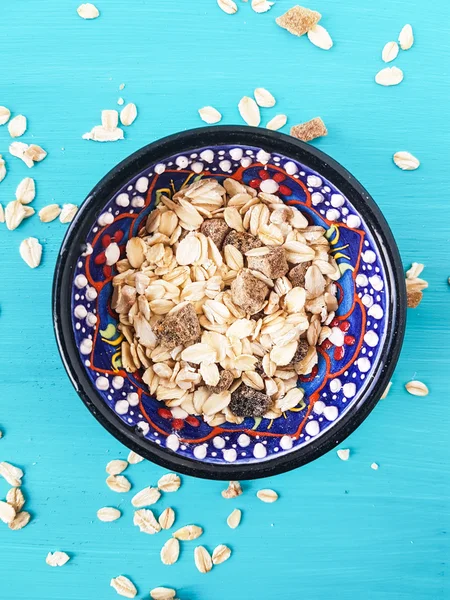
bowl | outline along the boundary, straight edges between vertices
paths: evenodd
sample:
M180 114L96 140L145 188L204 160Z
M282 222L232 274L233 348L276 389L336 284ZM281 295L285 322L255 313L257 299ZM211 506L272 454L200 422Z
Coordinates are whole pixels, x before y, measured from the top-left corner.
M400 352L405 328L406 300L403 271L396 243L380 210L364 188L342 166L318 149L278 132L243 126L216 126L178 133L146 146L113 168L88 195L65 236L57 263L53 292L53 317L57 341L64 365L78 394L97 420L122 443L151 461L178 472L211 479L253 479L277 474L310 462L340 444L371 412L388 384ZM162 193L168 194L201 176L240 179L256 188L268 178L276 182L281 200L300 209L310 223L323 226L342 275L337 283L339 307L331 325L333 334L319 348L319 361L310 375L300 377L299 385L305 390L305 403L275 419L247 418L239 425L228 423L214 427L177 409L161 410L165 406L150 395L138 372L130 375L122 368L117 314L110 307L114 266L108 265L108 249L113 244L123 250L128 238L139 230Z

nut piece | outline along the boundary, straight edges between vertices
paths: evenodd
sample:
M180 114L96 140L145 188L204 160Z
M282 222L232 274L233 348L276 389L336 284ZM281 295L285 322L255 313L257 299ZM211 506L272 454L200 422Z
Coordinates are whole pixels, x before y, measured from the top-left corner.
M170 350L180 345L187 345L199 339L201 331L198 318L193 305L188 301L180 304L170 311L164 319L156 325L155 332L159 339L160 344L164 346Z
M405 386L406 390L411 394L417 396L427 396L429 392L428 387L423 383L419 381L415 380L408 382Z
M227 521L228 526L233 529L237 528L240 523L242 515L242 513L240 509L234 509L230 515L228 516Z
M200 573L206 573L212 570L212 560L211 556L204 546L197 546L194 551L194 558L195 564Z
M99 11L96 7L96 6L90 3L84 3L86 4L82 4L77 8L77 12L80 17L87 20L92 19L99 17Z
M111 507L105 507L97 510L97 516L100 521L105 522L111 522L116 520L121 517L121 511L115 508Z
M175 514L172 508L168 507L161 513L161 514L158 519L159 525L160 523L161 528L166 530L171 528L175 520Z
M13 521L8 524L8 527L12 530L19 530L25 527L29 522L31 518L31 514L26 511L22 511L17 514Z
M158 482L158 486L159 490L166 492L176 492L180 488L181 482L180 477L175 474L171 473L165 475L160 478Z
M130 579L124 576L118 576L118 577L111 579L110 586L114 588L118 595L128 598L134 598L137 594L137 589Z
M278 498L278 494L273 490L269 489L263 489L258 491L256 495L257 495L258 499L266 503L271 503L275 502Z
M240 483L237 481L230 481L227 489L222 491L221 494L223 498L227 499L231 499L240 496L242 493L242 489Z
M308 32L314 25L316 25L321 18L321 14L315 11L297 5L288 10L288 11L276 19L276 23L281 27L285 29L290 33L297 36L301 36Z
M223 219L217 219L207 219L201 224L200 230L206 237L210 237L220 251L225 238L230 231L230 229L226 223Z
M231 555L231 550L226 545L220 544L214 550L212 556L212 561L214 565L217 565L222 563L229 559Z
M223 242L223 246L230 245L234 246L243 254L255 248L262 247L263 243L257 238L249 233L232 230L228 234Z
M316 117L306 122L292 127L290 133L294 137L305 142L308 142L319 137L326 136L328 133L327 129L323 121L320 117Z
M248 267L249 269L259 271L268 277L273 279L284 276L289 271L289 267L286 258L285 250L280 247L270 248L269 253L259 256L253 256L251 255L247 256Z
M176 592L174 589L162 587L157 587L159 588L155 588L150 591L150 597L154 600L171 600L175 598Z
M53 553L49 552L46 558L46 562L49 566L54 567L60 567L66 564L70 559L70 557L66 552L57 551Z
M179 529L173 533L173 537L179 540L186 541L190 541L196 539L202 535L203 531L201 527L194 525L188 525Z
M161 561L166 565L171 565L177 562L179 557L180 549L180 544L178 539L172 537L166 542L162 548L160 553Z
M235 304L251 315L256 313L264 307L266 298L268 294L269 290L268 286L260 280L253 276L248 269L243 269L232 282L231 289L232 299Z
M19 248L19 251L22 258L30 268L34 269L34 268L38 267L41 261L42 253L42 246L39 242L37 238L30 237L22 241Z
M245 385L242 385L231 394L231 401L229 405L229 408L234 415L241 417L262 417L269 409L272 403L270 397L252 388Z
M234 381L234 377L232 372L226 369L225 369L220 372L220 376L218 384L214 386L207 386L208 390L213 393L216 394L220 393L229 389Z

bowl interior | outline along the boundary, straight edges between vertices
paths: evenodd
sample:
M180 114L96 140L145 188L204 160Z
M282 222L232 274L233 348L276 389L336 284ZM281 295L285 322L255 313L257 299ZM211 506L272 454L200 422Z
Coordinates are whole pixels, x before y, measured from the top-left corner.
M68 367L91 408L108 415L109 427L127 444L159 462L180 465L195 474L196 466L208 467L210 477L231 466L245 468L247 473L263 462L270 469L270 463L284 457L286 469L292 455L306 454L312 449L321 453L332 437L341 438L352 414L370 397L372 405L386 377L387 352L397 299L397 292L386 245L373 221L361 209L361 193L352 187L345 190L332 180L334 170L327 164L315 169L292 155L242 143L192 147L136 169L108 196L100 199L94 190L95 211L80 216L84 224L83 238L72 252L70 278L70 334L74 343L78 375L73 375L73 364ZM120 346L122 335L117 327L119 321L110 304L115 267L107 264L108 247L117 243L123 257L126 241L140 229L162 193L169 195L200 177L234 178L256 187L269 178L278 184L278 194L284 202L301 210L311 224L323 226L342 275L337 283L339 308L331 324L332 334L319 348L319 361L310 376L299 377L299 385L305 389L305 404L286 412L278 419L248 418L240 425L227 423L212 428L199 417L190 417L179 407L167 410L163 404L150 396L140 373L130 375L122 368ZM91 386L80 384L80 371Z

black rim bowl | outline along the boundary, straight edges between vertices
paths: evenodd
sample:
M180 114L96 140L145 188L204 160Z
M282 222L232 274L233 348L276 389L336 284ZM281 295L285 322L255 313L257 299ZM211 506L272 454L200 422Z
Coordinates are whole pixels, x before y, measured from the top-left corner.
M246 126L216 126L190 130L169 136L146 146L117 165L98 183L87 197L69 228L63 241L56 266L53 285L53 321L58 348L66 370L77 392L87 407L99 422L124 445L151 461L169 469L197 477L222 480L235 479L253 479L276 475L306 464L334 448L356 429L374 408L389 382L397 362L404 336L406 320L406 295L403 270L397 246L389 227L380 210L363 186L343 167L320 150L284 134ZM71 318L71 292L74 268L84 242L95 218L104 203L129 180L148 166L164 159L171 155L206 146L217 146L223 144L246 144L279 153L303 163L328 179L345 195L362 217L377 242L387 277L390 281L390 296L386 299L390 303L389 320L386 325L387 333L374 376L374 383L359 400L331 427L316 439L294 451L257 463L219 465L186 458L146 440L140 433L126 425L98 396L85 371L74 340Z

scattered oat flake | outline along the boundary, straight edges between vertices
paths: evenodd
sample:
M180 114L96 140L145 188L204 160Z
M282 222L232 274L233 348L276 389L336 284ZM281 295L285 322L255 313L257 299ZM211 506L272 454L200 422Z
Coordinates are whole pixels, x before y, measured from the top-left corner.
M397 56L399 51L399 47L397 43L398 42L392 41L387 43L386 43L382 51L382 60L387 63L393 61Z
M301 36L308 32L314 25L316 25L321 18L321 14L315 11L297 5L288 10L288 11L276 19L276 23L281 27L285 29L290 33L297 36Z
M242 513L240 509L234 509L230 514L227 519L227 523L230 528L234 529L238 527L240 523L242 515Z
M103 110L101 113L101 118L102 126L105 130L109 131L113 131L117 128L119 119L119 114L117 110Z
M225 545L221 544L214 549L212 556L212 561L214 565L217 565L222 563L229 559L230 555L231 557L231 552L230 548Z
M163 546L160 553L161 561L166 565L171 565L176 563L179 557L180 551L180 545L179 540L173 537L166 541L166 542Z
M51 204L44 207L40 210L38 214L41 222L47 223L52 221L56 219L61 213L61 209L58 204Z
M91 3L84 3L77 8L77 12L80 17L87 20L98 18L100 14L99 11L95 5Z
M196 539L202 535L203 531L201 527L194 525L188 525L179 529L173 533L173 537L183 541L190 541Z
M384 392L381 397L381 399L385 399L388 395L391 387L392 386L392 382L389 382L389 383L386 388Z
M258 499L266 503L272 503L278 500L278 495L274 490L268 489L263 489L258 491L256 495L257 495Z
M92 128L90 132L83 134L82 138L88 140L99 142L113 142L118 141L124 139L124 134L123 130L117 127L117 128L111 131L104 128L104 127L100 125Z
M111 460L106 466L106 472L111 475L118 475L124 471L128 466L128 462L124 460Z
M175 514L172 508L168 507L161 513L161 514L158 519L158 521L162 529L166 530L171 528L175 520Z
M12 138L21 137L25 132L27 128L27 120L25 116L21 115L17 115L17 116L10 120L8 124L8 130Z
M137 117L137 106L133 103L129 103L121 110L120 115L120 120L123 126L130 126L134 122Z
M137 589L130 579L124 576L119 576L110 580L110 586L114 588L118 595L128 598L134 598L137 594Z
M151 535L158 533L161 529L160 525L156 519L153 513L150 509L141 509L134 512L133 524L139 528L141 532Z
M218 110L211 106L206 106L199 109L198 112L201 119L208 124L214 124L220 122L222 118L222 114Z
M4 523L8 524L12 522L15 518L16 516L16 512L13 506L12 507L9 503L2 501L0 501L0 520Z
M29 145L22 142L12 142L9 147L9 151L11 155L20 159L31 169L34 165L34 161L29 158L24 153L29 150Z
M254 91L254 96L257 103L260 107L272 107L277 103L274 97L269 91L264 88L256 88Z
M383 86L392 86L397 85L401 83L404 77L403 72L400 68L396 67L386 67L378 72L375 77L376 83Z
M280 129L284 126L286 125L287 120L287 116L283 114L279 114L274 117L267 123L266 128L270 130L276 131Z
M111 522L116 520L121 517L121 511L116 508L112 507L103 507L97 511L97 516L100 521L105 522Z
M22 509L25 503L25 499L22 492L20 488L16 487L12 487L8 492L6 498L6 502L11 505L15 510L18 514Z
M420 161L416 157L410 153L406 151L399 151L394 154L393 157L394 162L400 169L405 170L413 170L417 169L420 165Z
M379 469L379 465L378 464L374 462L374 463L371 464L371 468L374 470L378 470Z
M223 490L221 493L222 497L226 499L231 499L240 496L242 493L242 489L240 484L239 481L230 481L228 486L227 489Z
M270 10L274 4L275 3L267 0L252 0L251 6L253 10L257 13L264 13Z
M261 120L259 108L257 104L253 98L245 96L239 101L238 108L241 116L246 123L251 126L258 126Z
M402 50L407 50L411 48L414 42L414 38L412 26L410 24L406 24L402 29L399 35L398 41Z
M129 464L137 464L145 460L144 459L144 458L135 452L131 450L127 458Z
M125 83L121 83L119 86L119 90L122 91L125 87Z
M171 473L165 475L160 478L158 482L158 486L159 490L166 492L175 492L179 489L181 484L181 480L179 476L175 474Z
M111 490L118 493L127 493L131 488L131 484L128 479L124 476L120 475L111 475L106 479L106 483Z
M10 110L6 107L4 106L0 106L0 125L3 125L7 123L9 119L11 114Z
M46 158L47 153L40 145L32 144L27 147L24 152L23 159L33 162L33 166L35 162L40 162Z
M0 183L6 176L6 167L4 159L3 160L2 155L0 155Z
M194 551L194 558L195 564L197 568L200 572L204 574L211 571L213 565L211 556L204 546L197 546Z
M23 476L23 471L19 468L7 462L0 462L0 474L11 486L16 487L21 487L21 480Z
M148 486L140 491L133 497L131 502L133 506L138 508L155 504L160 498L161 494L158 488Z
M429 392L429 390L427 386L422 382L417 380L415 380L408 382L405 386L406 390L411 394L417 396L427 396Z
M70 223L73 219L78 210L79 206L72 204L64 204L60 213L59 218L60 222L66 224L66 223Z
M16 229L26 217L26 211L24 205L16 200L10 202L6 205L5 212L5 219L7 228L12 231Z
M236 4L233 0L217 0L218 5L221 9L223 11L228 14L234 14L237 12L238 8Z
M150 597L154 600L171 600L175 598L176 592L175 590L171 588L162 587L158 587L153 589L150 591Z
M331 37L328 32L323 26L316 24L307 32L307 36L310 42L321 49L328 50L332 48L333 44Z
M337 455L341 460L346 461L349 459L350 455L350 450L348 449L338 449L337 451Z
M46 558L46 562L49 566L54 567L60 567L66 564L70 559L70 557L66 552L57 551L53 553L49 552Z
M20 511L16 516L8 525L10 529L15 531L23 529L29 522L31 518L31 514L26 511Z
M42 246L37 238L29 237L21 242L19 249L20 254L22 258L31 269L37 268L40 264L42 256Z
M326 136L328 133L327 129L323 121L320 117L316 117L304 123L297 125L293 126L290 131L291 136L301 140L301 141L308 142L313 140L319 137Z
M23 204L27 204L31 203L34 199L36 194L36 190L35 183L34 179L27 177L22 180L19 184L16 190L16 199Z

